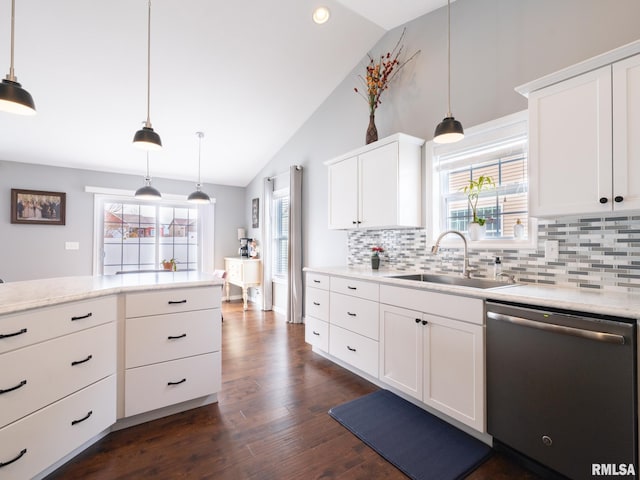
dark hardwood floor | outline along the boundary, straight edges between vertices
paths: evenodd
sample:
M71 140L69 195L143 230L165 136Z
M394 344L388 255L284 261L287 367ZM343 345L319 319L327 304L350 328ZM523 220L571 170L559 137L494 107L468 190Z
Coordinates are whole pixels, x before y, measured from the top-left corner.
M281 315L252 309L243 313L241 302L223 303L223 331L222 389L217 403L112 433L48 476L46 480L71 479L97 480L132 479L227 479L231 480L344 479L403 479L407 478L329 416L327 412L331 407L373 391L377 387L314 353L304 342L304 325L288 325ZM469 476L468 480L538 479L497 453L483 465Z

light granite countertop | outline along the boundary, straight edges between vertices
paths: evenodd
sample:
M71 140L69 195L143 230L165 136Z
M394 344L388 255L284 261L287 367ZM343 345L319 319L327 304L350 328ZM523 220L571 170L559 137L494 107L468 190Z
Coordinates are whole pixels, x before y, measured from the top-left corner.
M183 272L162 272L130 273L120 275L102 276L86 276L64 277L26 281L10 282L0 284L0 314L14 313L34 308L87 299L125 292L131 292L158 289L187 288L201 286L223 285L225 281L213 275L195 271Z
M428 273L420 271L398 271L390 269L382 269L375 271L368 267L305 267L304 271L378 282L386 284L448 293L486 299L513 302L535 306L571 310L580 312L640 319L640 295L563 287L528 284L505 285L493 288L486 289L391 278L394 275L404 275L414 273Z

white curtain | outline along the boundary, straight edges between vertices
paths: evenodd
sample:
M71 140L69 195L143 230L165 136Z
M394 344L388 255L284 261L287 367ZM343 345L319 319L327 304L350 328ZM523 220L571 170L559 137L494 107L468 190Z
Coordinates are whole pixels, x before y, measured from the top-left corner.
M290 323L302 323L302 212L302 166L290 166L290 173L289 223L288 249L288 276L287 321Z
M262 300L262 310L268 311L272 310L273 302L272 267L272 217L274 181L270 178L263 179L263 196L261 237L262 239L262 287L263 291Z

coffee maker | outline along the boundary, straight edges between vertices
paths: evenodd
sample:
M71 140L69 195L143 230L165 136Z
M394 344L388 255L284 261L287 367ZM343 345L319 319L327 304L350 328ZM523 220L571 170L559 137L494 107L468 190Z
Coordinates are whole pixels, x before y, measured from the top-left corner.
M240 241L240 249L239 247L240 256L244 258L249 258L250 256L250 247L252 240L251 238L249 238L243 237L239 239Z

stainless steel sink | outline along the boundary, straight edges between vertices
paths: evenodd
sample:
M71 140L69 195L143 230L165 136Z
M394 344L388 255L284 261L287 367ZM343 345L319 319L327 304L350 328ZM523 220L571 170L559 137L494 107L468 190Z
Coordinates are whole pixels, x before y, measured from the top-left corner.
M478 278L467 278L459 276L436 274L407 274L405 275L390 275L389 278L441 284L463 286L484 289L514 285L514 284L502 281Z

